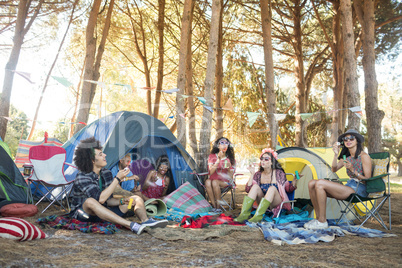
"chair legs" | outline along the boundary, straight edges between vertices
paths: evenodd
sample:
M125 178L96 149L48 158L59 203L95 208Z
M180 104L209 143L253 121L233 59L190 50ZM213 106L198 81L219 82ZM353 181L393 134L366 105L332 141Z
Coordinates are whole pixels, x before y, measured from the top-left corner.
M35 207L36 206L46 198L46 199L49 203L49 205L40 213L44 213L49 207L57 202L58 205L63 209L69 212L70 211L70 207L68 197L73 185L72 183L70 184L57 187L58 186L50 186L42 183L38 185L45 187L43 188L47 189L45 194L37 185L35 193L37 191L39 191L42 195L42 197L35 203ZM55 195L53 192L58 189L60 189L60 192ZM66 205L63 205L63 200L65 197L66 201ZM66 196L63 198L63 195L67 195ZM31 191L31 195L32 197L32 193Z
M340 207L344 206L344 209L341 209L341 214L340 218L335 223L338 224L345 218L347 223L349 227L351 227L350 222L347 218L347 213L351 213L355 218L360 220L361 224L355 229L358 230L371 218L376 220L387 230L391 230L391 207L390 196L386 194L381 201L377 204L378 199L374 200L360 201L358 203L363 205L365 209L365 216L359 216L355 211L354 205L358 204L352 201L351 203L352 199L348 201L342 200L337 200ZM389 229L383 220L379 212L387 200L389 201ZM371 205L371 210L368 205L366 205L366 202Z

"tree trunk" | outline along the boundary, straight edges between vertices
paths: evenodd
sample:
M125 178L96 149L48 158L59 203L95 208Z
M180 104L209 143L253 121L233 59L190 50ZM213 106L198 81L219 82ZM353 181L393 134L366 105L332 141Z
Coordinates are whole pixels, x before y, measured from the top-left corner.
M95 0L89 16L86 34L86 51L85 66L84 79L78 114L77 121L87 123L88 121L90 110L96 90L96 84L88 82L87 80L98 81L100 75L99 71L106 41L110 26L111 17L114 5L114 0L111 0L109 6L102 34L102 38L97 51L96 50L97 40L94 35L97 22L97 18L101 2L101 0ZM76 124L75 134L85 126L82 124Z
M223 17L223 8L221 8L219 22L218 45L217 52L216 75L215 79L216 83L216 90L215 94L216 102L215 119L216 125L215 130L216 128L216 138L222 137L224 132L223 125L223 110L221 109L222 105L222 100L223 78L223 31L222 27L223 21L222 23ZM221 4L223 7L223 0L221 0Z
M194 102L194 98L191 97L187 99L189 111L189 120L188 124L189 130L189 138L190 146L193 151L193 155L195 156L195 160L198 166L200 162L198 146L197 138L195 106ZM186 57L186 77L189 79L186 79L186 95L193 96L193 84L192 79L193 75L192 62L192 49L191 45L192 39L192 30L191 32L192 26L193 16L195 1L191 1L191 8L189 22L189 28L190 30L188 40L187 49L188 49Z
M31 140L32 137L35 129L36 123L41 105L42 100L47 87L48 82L55 65L58 59L59 54L63 46L66 37L70 27L73 20L73 16L75 11L75 8L78 2L78 0L76 0L73 5L69 22L61 42L60 43L58 51L49 71L46 78L38 103L35 114L30 132L28 136L27 140Z
M365 107L367 120L368 146L368 152L370 153L382 151L381 126L381 122L384 116L384 112L378 109L378 86L376 78L375 65L375 34L374 29L375 25L374 6L374 0L365 0L363 5L360 0L356 0L355 3L359 21L362 26L363 64L365 84Z
M185 92L186 79L192 79L192 77L186 77L186 73L187 59L188 61L187 54L191 48L189 48L190 44L188 41L190 37L191 29L192 12L193 0L185 0L182 21L181 35L180 39L179 62L177 83L177 87L179 90L176 96L176 111L177 133L177 138L180 143L186 148L186 122L184 114L185 114L185 100L182 96Z
M293 10L294 12L293 21L294 19L294 45L293 43L295 54L295 67L294 71L296 80L296 108L295 141L295 145L298 147L306 147L307 145L305 129L305 124L300 115L302 113L306 113L306 99L305 88L304 69L303 62L302 39L301 16L302 18L301 11L302 7L300 5L300 1L295 1L297 2Z
M271 138L269 146L274 149L276 148L277 140L278 125L274 115L276 112L276 96L274 88L274 70L272 53L273 53L272 43L271 28L271 16L272 18L271 1L269 0L260 0L262 25L263 41L264 52L265 72L266 77L265 81L267 104L268 117L268 121L270 133Z
M138 6L136 1L134 1L138 14L138 19L132 17L130 8L127 4L127 13L130 19L133 35L133 42L138 56L143 64L145 81L146 81L146 86L148 90L146 93L147 111L148 115L152 115L152 99L151 86L150 69L148 66L147 51L147 47L145 30L143 26L143 20L141 10ZM139 40L142 40L142 44L140 46ZM138 24L139 34L136 28ZM141 35L139 39L137 35Z
M165 6L165 0L159 0L158 22L159 45L158 50L159 54L158 71L157 84L155 96L153 117L158 118L159 114L159 109L160 103L161 93L163 82L163 78L164 72L163 74L164 60L164 30L165 24L164 26Z
M26 35L37 16L41 8L42 4L45 0L40 0L28 24L26 24L27 15L32 1L24 0L20 0L18 5L18 9L16 22L14 35L13 40L13 46L7 63L5 67L5 71L3 87L0 102L0 136L4 141L6 136L8 120L3 117L9 117L10 102L12 89L13 85L14 73L16 69L25 35Z
M358 87L357 67L355 54L354 51L354 44L355 40L354 36L353 27L352 11L351 0L341 0L342 31L343 40L344 44L344 60L345 82L347 93L347 97L348 101L347 104L348 108L353 107L360 106L360 95ZM354 129L359 131L360 125L360 118L353 113L350 109L348 112L348 129Z
M211 23L209 44L208 51L207 61L206 76L204 86L204 97L206 100L206 105L213 108L213 102L212 98L213 96L214 82L216 67L216 59L218 43L219 25L219 19L221 12L221 0L212 0L212 10ZM203 163L201 166L202 170L207 170L207 161L209 153L210 147L210 142L212 123L212 114L209 110L204 107L203 112L203 117L201 126L200 143L200 152Z
M340 5L339 1L333 1L334 7L334 14L332 26L333 32L332 44L333 52L332 50L333 58L333 87L334 111L337 111L332 114L331 135L330 141L326 146L332 146L334 142L336 142L338 136L344 131L344 127L342 117L343 111L344 80L344 63L343 59L344 55L344 46L342 40L341 34L340 19L341 15L340 9Z

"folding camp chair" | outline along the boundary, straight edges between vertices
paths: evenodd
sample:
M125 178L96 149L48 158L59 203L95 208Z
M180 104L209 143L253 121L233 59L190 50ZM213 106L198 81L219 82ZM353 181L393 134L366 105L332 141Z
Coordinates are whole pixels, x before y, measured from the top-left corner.
M370 154L373 164L373 177L361 181L365 181L368 195L367 197L362 197L355 193L350 195L346 200L337 200L339 205L343 204L344 208L341 212L341 216L336 223L340 223L344 217L350 227L349 219L347 220L346 214L350 212L362 223L358 226L357 230L364 225L367 220L371 218L377 220L384 228L388 230L386 225L380 215L379 212L388 199L389 219L389 230L391 230L391 206L390 191L389 168L390 156L388 152L382 152L378 153L372 153Z
M70 209L68 197L74 181L67 181L64 174L64 166L66 165L73 166L65 162L66 158L66 152L64 148L55 146L48 146L40 145L31 147L29 151L29 160L33 167L32 174L28 177L28 181L32 183L35 187L34 193L33 194L30 186L29 188L31 191L30 195L40 192L43 195L35 205L37 205L46 198L50 203L42 212L46 211L49 207L57 202L62 209L67 209L63 204L63 198L66 200L68 212Z
M236 205L235 200L236 179L237 175L238 176L244 175L239 173L235 173L231 179L229 181L227 186L221 189L221 199L225 204L220 207L225 211L227 210L223 207L226 206L230 209L228 210L234 210ZM205 179L202 179L208 176L210 174L207 172L200 173L194 172L190 173L195 175L199 184L204 188L205 194L207 197L207 193L206 188L204 183ZM230 194L229 201L225 200L224 197L228 194Z

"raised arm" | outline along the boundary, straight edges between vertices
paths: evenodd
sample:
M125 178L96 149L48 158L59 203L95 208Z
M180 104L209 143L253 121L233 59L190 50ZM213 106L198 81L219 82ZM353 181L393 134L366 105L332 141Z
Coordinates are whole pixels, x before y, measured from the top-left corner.
M342 161L338 161L339 149L340 145L339 147L338 143L334 143L333 147L334 155L331 167L332 172L336 172L337 171L344 166L344 162Z
M142 186L142 190L144 190L144 191L150 186L151 182L151 178L154 178L156 175L156 171L154 170L150 170L152 171L148 172L147 176Z

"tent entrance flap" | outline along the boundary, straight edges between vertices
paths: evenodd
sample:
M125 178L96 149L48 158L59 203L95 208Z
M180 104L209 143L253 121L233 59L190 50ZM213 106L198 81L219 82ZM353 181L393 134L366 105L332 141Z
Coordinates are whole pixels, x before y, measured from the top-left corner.
M148 136L143 138L140 142L135 145L129 152L131 155L132 160L136 160L145 159L151 163L155 164L158 158L163 155L167 155L169 159L171 171L173 178L174 184L177 189L183 182L189 181L193 185L194 176L190 174L192 172L192 168L190 166L186 161L182 155L179 150L173 143L166 139L162 137L154 136Z

